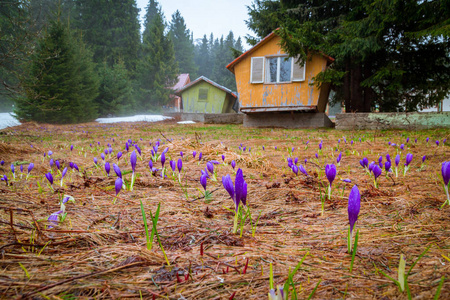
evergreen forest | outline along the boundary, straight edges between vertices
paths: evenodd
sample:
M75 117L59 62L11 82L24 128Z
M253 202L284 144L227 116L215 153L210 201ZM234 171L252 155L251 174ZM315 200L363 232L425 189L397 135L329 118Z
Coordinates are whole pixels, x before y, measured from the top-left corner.
M195 41L179 10L169 16L164 16L160 2L148 0L142 30L136 0L9 0L0 2L0 111L13 111L19 119L55 123L73 123L89 121L101 117L160 112L170 104L171 89L180 73L189 73L191 80L204 76L236 92L235 76L224 67L244 51L242 39L231 31L225 36L205 35ZM327 54L335 61L309 84L331 84L333 102L343 104L347 112L394 111L416 111L422 108L435 106L450 94L450 6L448 0L346 0L340 1L318 0L254 0L248 8L247 26L254 34L245 37L247 44L254 45L274 30L281 36L283 49L302 63L313 53Z
M1 28L0 43L0 112L13 112L21 120L61 124L91 121L98 117L121 116L137 113L160 113L169 103L173 91L170 87L176 83L178 74L189 73L191 80L204 76L234 91L236 87L234 75L224 67L244 50L240 36L236 38L231 30L227 36L216 37L213 33L195 41L191 30L187 28L183 17L178 10L167 20L158 1L150 0L146 8L142 31L139 19L139 11L135 0L114 1L110 0L9 0L0 2L0 24Z

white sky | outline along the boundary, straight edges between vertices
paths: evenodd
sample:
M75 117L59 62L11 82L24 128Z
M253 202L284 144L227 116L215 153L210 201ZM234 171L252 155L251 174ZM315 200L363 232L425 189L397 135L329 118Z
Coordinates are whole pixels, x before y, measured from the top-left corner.
M249 19L246 7L252 5L252 0L158 0L167 22L170 22L173 13L178 9L186 24L187 28L192 31L195 39L202 38L205 33L209 39L211 31L216 39L223 35L224 39L231 29L236 39L240 35L245 49L250 47L245 42L245 36L248 34L253 34L247 27L244 21ZM138 8L140 8L141 24L143 24L143 20L149 0L136 0Z

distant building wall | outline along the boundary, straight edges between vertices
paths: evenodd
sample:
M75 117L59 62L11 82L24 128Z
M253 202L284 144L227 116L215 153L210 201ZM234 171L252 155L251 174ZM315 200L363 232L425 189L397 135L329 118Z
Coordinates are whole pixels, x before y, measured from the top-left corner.
M194 86L182 92L183 112L192 113L222 113L226 96L226 92L215 87L206 82L199 82ZM205 93L206 90L206 99L199 99L199 93Z
M415 130L420 129L443 128L450 128L450 112L431 113L414 112L410 113L356 113L336 114L336 129L341 130L362 130L367 129L371 130L384 129L411 129Z
M442 111L445 112L450 112L450 97L446 97L442 102ZM433 108L427 108L420 111L422 112L436 112L438 111L438 107L431 107Z

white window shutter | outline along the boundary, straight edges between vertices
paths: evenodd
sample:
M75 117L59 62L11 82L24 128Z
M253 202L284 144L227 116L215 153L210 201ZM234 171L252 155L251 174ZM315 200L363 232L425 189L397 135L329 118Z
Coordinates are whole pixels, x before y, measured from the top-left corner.
M264 75L263 77L264 71L264 57L252 57L251 60L251 75L250 82L253 83L263 83L264 81Z
M292 81L304 81L305 79L305 73L306 61L303 65L299 65L297 62L298 57L294 57L296 58L292 58Z

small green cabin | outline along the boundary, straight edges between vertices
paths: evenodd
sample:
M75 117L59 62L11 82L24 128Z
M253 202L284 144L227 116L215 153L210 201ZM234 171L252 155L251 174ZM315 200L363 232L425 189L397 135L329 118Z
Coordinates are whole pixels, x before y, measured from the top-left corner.
M183 87L174 93L182 98L182 102L183 112L188 113L233 113L236 111L232 108L235 106L238 97L230 90L214 82L203 76L201 76L194 81Z

